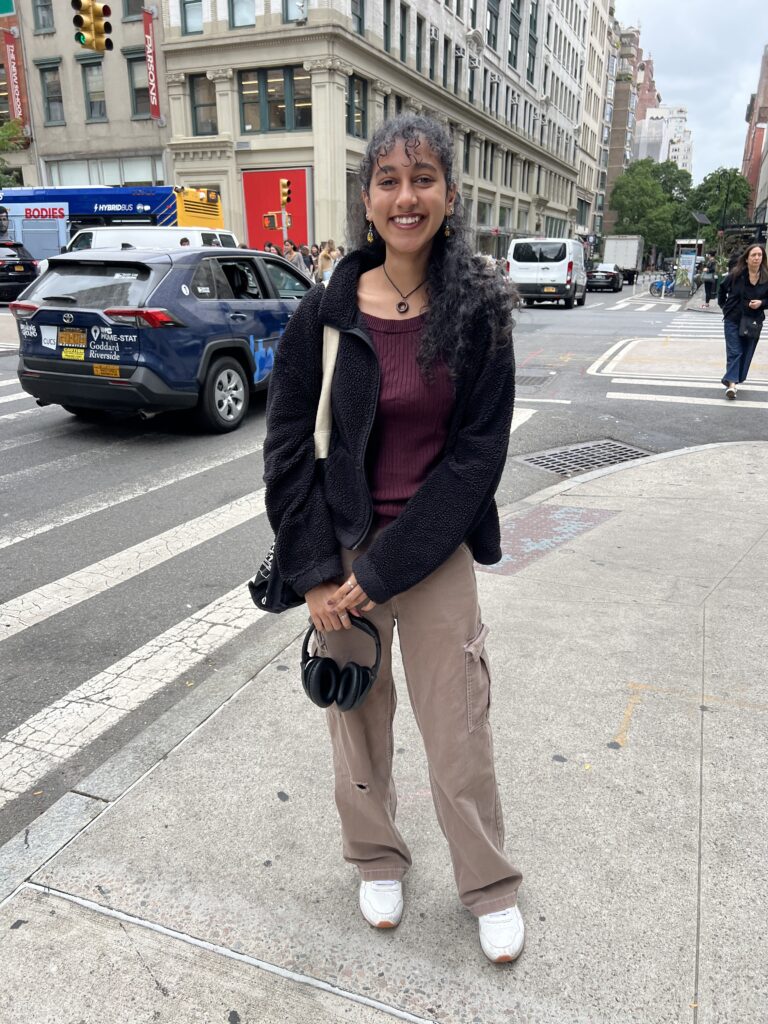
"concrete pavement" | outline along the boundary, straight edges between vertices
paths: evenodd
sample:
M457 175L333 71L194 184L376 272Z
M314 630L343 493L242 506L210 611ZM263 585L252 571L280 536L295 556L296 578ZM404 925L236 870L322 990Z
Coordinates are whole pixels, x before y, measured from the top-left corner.
M525 873L519 901L527 926L527 948L515 965L490 965L479 948L475 922L456 900L447 849L435 821L420 740L403 696L397 718L395 768L400 797L398 821L414 852L403 921L397 931L373 932L357 912L355 871L342 863L323 714L306 700L297 677L303 611L283 617L284 648L233 697L193 726L165 757L149 756L140 738L0 851L0 1020L26 1024L92 1022L374 1022L395 1018L457 1024L532 1022L544 1024L735 1024L764 1018L768 987L765 893L768 856L765 609L768 604L768 443L742 443L669 453L561 483L505 511L503 562L477 574L494 673L492 717L509 852ZM184 702L165 717L168 733L177 733Z

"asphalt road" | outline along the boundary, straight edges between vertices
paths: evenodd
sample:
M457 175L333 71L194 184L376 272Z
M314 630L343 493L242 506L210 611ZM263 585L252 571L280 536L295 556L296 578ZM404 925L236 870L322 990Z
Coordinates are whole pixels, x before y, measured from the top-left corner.
M203 689L226 696L255 672L256 661L280 643L280 619L258 616L242 587L271 540L261 493L264 399L256 399L242 430L223 438L200 434L182 415L88 425L57 408L39 409L18 387L10 315L0 313L0 417L0 843L5 841L178 702ZM499 504L508 504L563 479L558 473L520 460L535 454L608 439L652 453L720 441L767 439L768 365L758 350L751 383L732 404L724 401L721 384L723 348L719 315L685 310L680 302L654 302L626 291L622 296L591 294L584 309L541 307L521 310L516 328L518 397L507 465L500 488Z

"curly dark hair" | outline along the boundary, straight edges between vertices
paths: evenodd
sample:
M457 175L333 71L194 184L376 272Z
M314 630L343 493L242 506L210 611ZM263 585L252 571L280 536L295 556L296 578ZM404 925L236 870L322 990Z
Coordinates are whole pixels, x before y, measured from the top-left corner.
M489 339L491 349L512 343L514 291L487 259L474 257L468 240L460 194L457 192L447 235L445 221L433 238L427 277L428 307L417 360L423 374L429 378L435 360L442 359L454 377L458 376L473 347L478 330ZM428 146L440 162L448 188L457 184L454 173L454 148L451 134L443 124L427 116L408 113L399 115L379 125L372 135L360 164L360 179L363 192L368 194L375 165L401 140L410 159L416 157L421 146ZM376 264L384 263L387 247L376 232L372 244L367 241L368 227L363 204L358 202L350 212L350 239Z

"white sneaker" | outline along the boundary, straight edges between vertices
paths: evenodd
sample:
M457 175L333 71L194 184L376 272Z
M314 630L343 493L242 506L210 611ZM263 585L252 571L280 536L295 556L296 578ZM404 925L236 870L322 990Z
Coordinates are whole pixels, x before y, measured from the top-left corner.
M397 926L401 919L403 908L403 900L402 883L398 880L375 880L371 881L360 881L359 900L360 909L365 919L372 927L381 928L392 928Z
M524 947L525 935L524 923L519 910L516 906L505 910L480 916L479 921L479 936L482 949L489 960L496 963L510 962L517 959Z
M735 400L737 396L737 388L735 383L729 381L726 391L726 398L729 400Z

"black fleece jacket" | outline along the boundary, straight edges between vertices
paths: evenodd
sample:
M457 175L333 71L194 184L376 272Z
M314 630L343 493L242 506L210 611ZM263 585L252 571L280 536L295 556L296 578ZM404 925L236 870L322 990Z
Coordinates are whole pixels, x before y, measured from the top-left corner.
M338 264L326 288L318 285L307 294L293 315L280 342L270 380L267 407L267 436L264 448L267 513L276 537L275 556L283 578L302 594L320 583L342 578L340 547L355 549L367 538L374 517L365 468L366 448L377 406L379 386L379 363L356 302L359 275L376 265L365 253L356 250ZM479 563L492 564L501 558L499 523L494 497L506 459L514 400L514 358L511 344L490 349L500 327L481 311L472 329L473 352L455 385L455 405L442 458L398 516L353 563L353 570L366 595L380 604L417 584L446 561L464 540ZM332 385L332 435L328 460L315 462L313 432L322 378L323 325L327 324L340 330L339 350Z
M722 280L718 289L717 301L723 312L723 318L739 323L741 315L749 313L754 316L762 322L764 318L764 311L768 306L768 282L764 283L760 282L755 286L750 285L748 271L745 270L735 278L731 273ZM762 307L757 310L749 310L748 301L759 298L762 302Z

